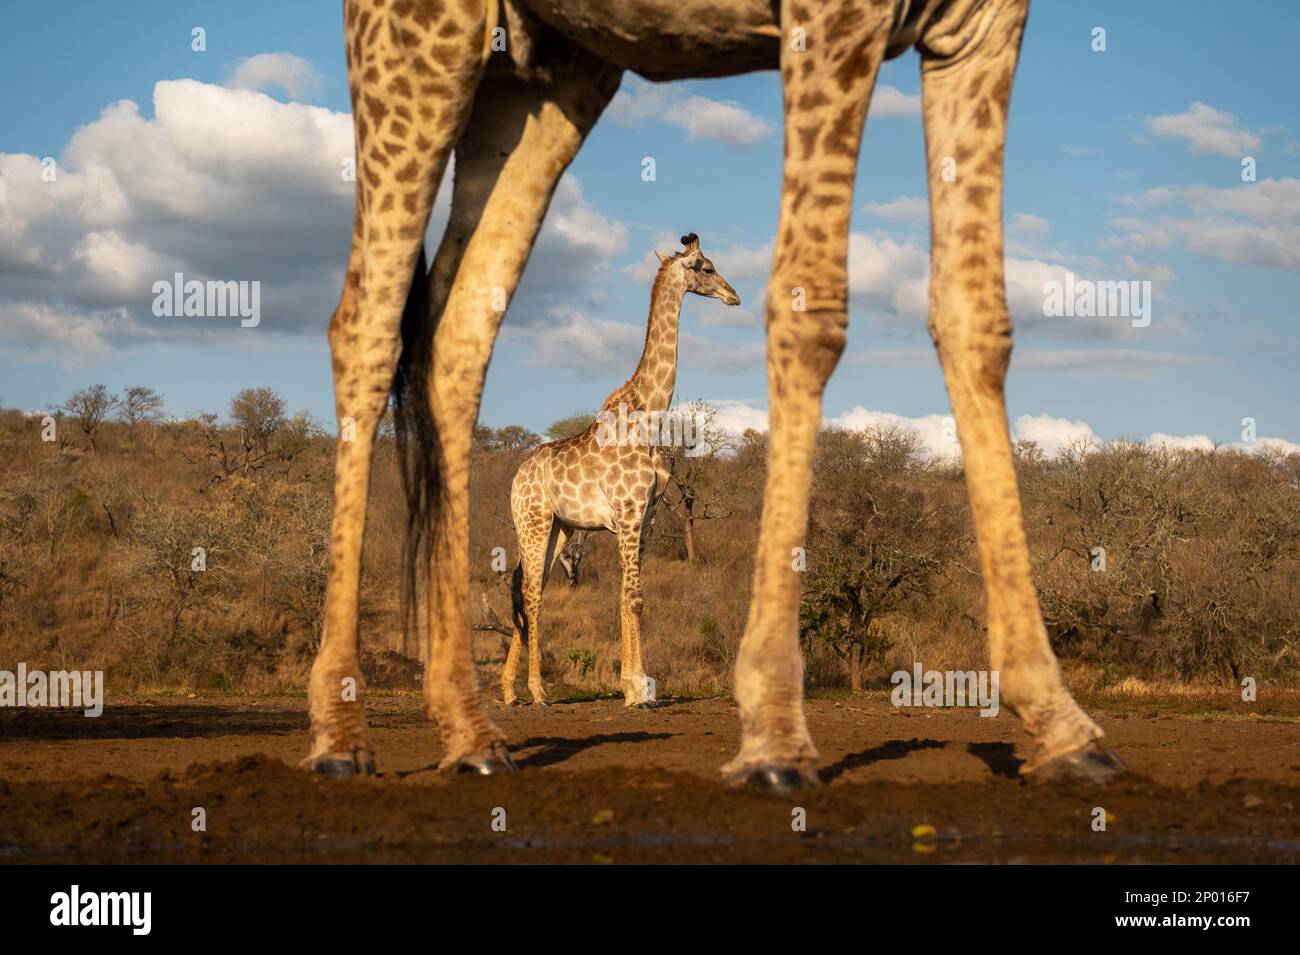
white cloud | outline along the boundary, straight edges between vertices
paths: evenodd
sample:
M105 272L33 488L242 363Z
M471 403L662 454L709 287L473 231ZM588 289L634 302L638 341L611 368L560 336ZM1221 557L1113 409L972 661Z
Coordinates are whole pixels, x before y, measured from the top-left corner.
M727 344L707 339L684 330L680 336L679 353L679 364L686 368L697 368L716 373L734 373L764 367L766 358L766 346L763 340L733 344Z
M1219 110L1197 101L1182 113L1146 117L1147 126L1160 137L1185 139L1193 153L1238 157L1260 145L1260 137L1244 128L1235 115Z
M629 74L604 114L620 126L637 127L648 121L663 122L685 130L690 141L712 140L738 150L752 150L773 132L772 124L734 101L721 101L689 93L680 85L651 83Z
M762 318L763 302L759 299L745 304L720 308L710 308L699 315L698 322L703 327L723 327L761 330L763 322Z
M1065 262L1007 256L1005 267L1008 304L1019 334L1059 341L1148 341L1153 330L1134 328L1130 319L1107 317L1051 317L1044 315L1045 286L1050 281L1065 282L1067 272L1075 271L1080 279L1151 281L1153 297L1160 305L1153 313L1161 334L1178 334L1183 324L1183 312L1165 306L1166 288L1174 282L1174 274L1165 267L1139 263L1127 255L1108 263L1091 260ZM929 252L917 238L882 231L862 232L850 233L848 253L850 304L852 314L924 337L929 310ZM1021 367L1107 377L1150 378L1163 368L1188 359L1171 353L1152 353L1135 348L1032 353L1022 349L1016 353ZM772 256L772 242L707 252L732 284L768 277ZM921 365L920 351L880 348L856 353L858 362ZM622 272L648 286L658 263L650 254ZM1012 219L1018 234L1041 235L1050 228L1040 217L1024 214ZM761 315L765 282L755 287L752 303L756 317ZM705 324L734 324L730 313ZM903 199L882 206L901 210ZM927 337L925 352L933 360Z
M841 364L858 365L880 365L901 367L939 369L938 357L933 347L924 346L909 348L893 348L863 349L845 353Z
M1276 437L1258 437L1254 442L1235 442L1225 445L1225 449L1240 451L1247 453L1256 454L1267 451L1287 455L1300 453L1300 444Z
M913 418L889 412L870 410L859 405L842 414L822 421L824 427L858 430L876 427L899 427L914 431L920 439L924 454L932 458L960 457L960 446L955 439L955 426L951 415L934 414ZM769 429L769 416L766 410L749 401L729 399L723 400L711 399L706 402L717 411L716 422L721 429L738 435L749 429L765 432Z
M857 406L842 414L824 419L823 427L857 430L878 427L904 428L916 432L925 456L933 460L961 458L961 446L955 439L955 422L949 414L932 414L914 417ZM1017 416L1011 430L1014 441L1034 441L1046 457L1053 458L1068 449L1099 448L1106 443L1087 422L1044 414ZM769 413L754 400L710 399L705 402L717 410L716 422L722 429L737 435L748 429L766 432L769 428ZM1145 442L1148 446L1180 451L1214 452L1216 442L1204 435L1175 436L1154 431ZM1273 452L1283 454L1300 453L1300 445L1281 438L1261 437L1254 441L1219 445L1218 450L1251 453Z
M307 61L295 55L284 52L262 53L240 61L225 84L231 88L264 91L269 87L280 87L290 99L301 102L311 101L319 96L324 87L324 76Z
M55 181L43 181L40 160L30 154L0 154L0 341L23 342L25 354L76 364L138 342L223 337L257 341L235 323L216 319L159 319L152 315L152 284L182 271L187 279L261 281L262 332L319 335L337 301L351 230L354 184L343 179L344 162L353 158L353 133L350 115L299 103L282 103L260 92L182 79L156 83L153 119L144 118L135 102L119 101L74 133L59 158ZM561 298L576 302L627 243L627 230L584 198L580 182L567 174L560 182L511 316L525 319ZM446 220L450 178L445 177L431 224L435 243ZM587 263L583 271L571 268L575 256Z
M718 268L732 284L761 278L765 283L769 274L773 258L774 244L771 240L755 246L734 246L725 247L715 253L707 248L707 243L702 240L702 246Z
M1051 230L1047 219L1018 211L1011 218L1007 225L1006 230L1008 234L1026 238L1036 238L1044 236Z
M711 247L707 236L701 236L701 248L714 263L718 271L742 296L742 305L733 307L710 307L695 311L701 327L761 328L765 284L752 283L754 279L766 279L771 264L773 245L771 241L757 246L733 246L716 249ZM661 265L653 250L668 254L680 249L679 237L665 232L656 234L650 244L650 250L643 257L619 270L622 275L645 287L649 287Z
M747 430L766 432L769 428L769 416L767 411L742 400L723 400L711 399L706 402L716 410L715 425L724 431L737 435L743 434Z
M127 241L115 230L88 232L71 249L72 259L84 265L90 275L100 280L105 288L128 294L133 290L144 287L156 276L163 274L168 264L165 258L143 244Z
M934 414L912 418L888 412L869 410L860 406L856 407L838 417L826 419L826 426L851 430L860 430L878 427L901 427L915 432L920 439L925 455L933 459L960 458L961 448L957 440L954 419L949 414Z
M731 246L715 247L707 234L700 234L701 250L713 261L719 272L733 285L756 278L766 279L772 262L773 244L771 240L756 246ZM680 235L664 231L656 233L652 238L643 257L619 270L622 274L647 287L651 284L660 264L655 251L670 255L681 250Z
M1176 436L1166 434L1159 432L1154 432L1148 436L1145 443L1154 448L1161 448L1172 451L1185 452L1213 452L1216 446L1214 441L1206 435Z
M1186 206L1186 215L1159 215L1152 218L1118 217L1110 225L1121 233L1103 241L1108 247L1137 250L1165 249L1179 244L1200 255L1238 264L1257 265L1281 270L1300 271L1300 180L1292 178L1262 180L1230 189L1203 186L1154 188L1124 199L1137 209L1148 210L1177 205Z
M857 313L923 334L929 311L929 253L916 239L896 237L886 232L850 233L848 256L851 305ZM1080 272L1082 266L1009 256L1004 260L1007 303L1019 332L1066 341L1091 340L1134 340L1150 334L1150 329L1135 329L1129 319L1117 318L1050 317L1044 314L1045 288L1049 281L1065 282L1066 272L1077 271L1079 278L1098 280L1151 280L1153 293L1158 302L1164 294L1156 279L1171 279L1171 274L1132 263L1095 263L1095 271ZM1156 310L1156 318L1165 332L1178 329L1180 322L1171 310Z
M621 274L648 288L652 283L661 263L655 254L656 250L668 256L681 249L680 236L665 232L659 232L653 236L644 255L635 262L620 269Z
M929 203L924 197L903 196L888 202L868 202L861 208L862 212L891 221L914 223L925 223L929 217Z
M152 330L134 321L125 308L72 311L55 304L20 302L12 305L0 302L0 338L16 346L11 350L15 356L39 357L44 354L56 355L66 367L79 368L110 355L123 338L142 340L152 336Z
M548 310L544 319L524 325L504 326L502 332L503 343L518 343L529 349L528 363L547 367L562 368L589 375L593 367L634 368L644 344L645 328L618 321L594 318L573 308L557 306Z
M914 239L899 240L887 234L852 232L850 236L848 254L849 286L851 298L862 307L878 314L883 313L914 327L923 324L928 312L929 255Z
M43 340L58 359L74 363L110 348L158 337L189 338L238 332L238 324L205 319L181 321L153 317L151 283L183 271L188 279L262 281L263 328L275 331L319 330L336 299L350 228L352 187L339 173L353 149L350 117L317 107L280 103L263 94L183 80L158 82L154 91L154 119L144 119L135 103L125 100L107 106L99 118L76 130L62 153L54 182L43 181L36 156L0 153L0 176L7 184L0 225L0 338L24 338L39 351ZM37 318L58 313L65 336Z
M660 264L653 252L649 252L635 262L620 269L620 273L639 284L647 287L652 283Z
M1150 351L1136 348L1100 348L1095 349L1030 350L1015 349L1012 356L1012 373L1027 371L1091 378L1117 378L1135 380L1147 380L1157 377L1163 369L1204 362L1208 359L1186 353Z
M1049 258L1008 255L1005 261L1007 301L1019 334L1059 341L1149 341L1152 335L1181 335L1185 312L1165 304L1176 275L1165 266L1139 262L1125 254L1111 261L1070 257L1056 250L1041 249ZM876 230L850 232L848 252L850 307L855 318L881 323L923 337L929 312L930 257L921 237ZM1159 307L1153 310L1154 328L1134 328L1131 319L1110 317L1051 317L1044 314L1047 282L1065 282L1068 271L1088 280L1151 282L1151 295ZM1086 364L1099 376L1148 378L1164 367L1185 359L1169 354L1149 353L1135 349L1061 353L1028 359L1023 367L1061 368L1084 374ZM710 249L704 236L706 250L724 276L745 295L752 288L755 323L762 312L762 301L773 255L773 243ZM864 211L899 220L924 211L924 199L902 197L888 202L866 204ZM1050 223L1040 217L1020 212L1013 216L1007 234L1032 239L1050 233ZM649 251L644 258L623 268L621 273L648 287L659 264ZM859 353L859 362L896 364L904 358L894 349ZM703 324L750 325L747 314L706 317ZM663 235L653 246L663 251L675 248L676 239ZM1017 247L1029 251L1037 247L1022 239ZM909 365L919 364L913 353L905 357Z
M620 223L605 216L584 198L580 182L573 175L565 173L557 186L544 229L544 235L539 237L539 242L554 238L570 251L587 252L606 258L620 254L627 244L627 228Z
M869 116L873 117L896 116L919 117L921 113L921 97L919 93L913 94L905 93L892 85L882 84L875 88L870 106Z
M505 323L502 332L502 343L520 346L526 350L525 363L567 370L584 377L591 378L592 368L609 368L629 371L635 367L644 346L645 326L616 320L595 318L583 311L564 305L556 305L546 309L541 317L526 323ZM763 367L765 360L765 342L761 340L731 344L708 339L683 329L679 338L679 367L705 370L711 373L730 374ZM701 311L730 309L712 300L702 302Z
M1147 380L1157 377L1161 371L1168 368L1211 361L1200 356L1174 352L1156 352L1133 348L1035 350L1018 347L1012 353L1012 374L1031 372L1073 377ZM846 353L841 362L847 365L876 365L934 370L940 369L935 349L927 347L862 349Z
M1038 445L1046 457L1054 457L1066 448L1074 448L1100 444L1100 440L1090 425L1082 421L1053 417L1046 414L1026 415L1017 417L1013 431L1016 441L1031 441Z

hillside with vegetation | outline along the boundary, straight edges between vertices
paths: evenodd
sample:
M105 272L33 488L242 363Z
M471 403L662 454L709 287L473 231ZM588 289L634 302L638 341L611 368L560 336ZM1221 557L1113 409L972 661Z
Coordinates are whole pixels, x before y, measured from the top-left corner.
M163 397L143 387L118 395L92 385L49 414L0 411L0 667L103 669L112 691L302 692L320 629L327 574L334 438L307 414L292 415L270 389L244 389L222 415L166 419ZM1032 444L1016 448L1037 581L1052 642L1075 686L1101 688L1127 680L1162 684L1296 683L1300 628L1300 457L1225 451L1186 454L1121 440L1046 457ZM928 460L911 431L879 428L865 431L825 430L819 438L800 618L810 690L881 688L896 668L982 668L986 652L979 570L960 463ZM652 529L646 554L644 634L647 665L662 695L725 695L746 616L766 457L766 434L723 435L703 409L704 454L664 449L673 477ZM611 692L618 687L618 560L610 535L592 532L572 543L569 575L556 568L543 603L544 672L556 695ZM508 641L509 575L516 557L508 494L515 468L542 438L518 425L478 426L473 446L471 533L474 650L483 686L494 690ZM383 428L376 457L365 557L361 629L369 678L376 687L418 685L420 666L403 655L398 601L404 510L390 429ZM547 440L587 427L592 416L578 413L551 426Z

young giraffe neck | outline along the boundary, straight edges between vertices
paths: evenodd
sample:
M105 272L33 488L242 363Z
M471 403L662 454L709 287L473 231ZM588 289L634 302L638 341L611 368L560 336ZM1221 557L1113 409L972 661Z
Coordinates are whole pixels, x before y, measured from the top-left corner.
M681 268L676 267L676 259L671 259L660 266L652 290L645 345L641 358L630 382L640 411L666 411L670 405L675 386L678 352L680 310L686 290L685 276Z

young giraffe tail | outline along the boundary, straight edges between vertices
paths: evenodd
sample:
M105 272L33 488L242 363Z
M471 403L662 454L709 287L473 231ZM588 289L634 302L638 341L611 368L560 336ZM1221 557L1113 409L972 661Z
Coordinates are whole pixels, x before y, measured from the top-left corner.
M408 514L402 566L401 613L403 624L403 651L409 657L418 657L419 592L428 568L428 559L437 500L441 491L440 468L440 442L430 403L428 381L433 348L433 333L429 313L429 281L424 252L421 248L401 322L401 350L392 385L396 452Z
M514 626L524 645L528 645L530 640L527 616L525 610L523 587L523 563L521 559L517 564L512 576L511 594L512 598L512 613Z

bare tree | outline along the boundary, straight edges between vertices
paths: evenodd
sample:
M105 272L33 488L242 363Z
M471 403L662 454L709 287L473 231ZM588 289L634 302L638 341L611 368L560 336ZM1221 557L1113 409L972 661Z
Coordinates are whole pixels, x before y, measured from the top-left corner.
M697 561L701 558L696 539L696 522L730 516L730 509L725 505L731 489L718 479L715 460L719 454L735 453L734 438L718 425L716 409L702 401L693 401L674 411L665 428L670 435L684 437L681 442L674 441L659 450L669 471L668 487L665 491L665 503L672 508L682 522L684 542L688 561Z
M539 436L518 425L509 425L497 430L494 436L494 444L501 449L510 451L527 450L538 444L540 440Z
M139 429L143 426L157 423L162 418L163 396L154 390L144 386L131 386L126 389L119 406L119 418L127 425L129 438L134 444Z
M142 423L160 420L162 415L163 399L162 395L150 388L143 386L131 386L126 389L120 404L119 416L123 422L132 427Z
M232 400L230 406L230 417L241 430L244 443L264 454L268 454L270 439L286 422L286 402L269 387L243 388Z
M103 384L95 384L74 394L64 406L64 410L70 415L89 441L92 452L97 451L99 431L103 422L119 401Z
M933 596L934 582L958 548L961 535L956 509L943 495L926 488L920 479L924 473L908 451L910 443L892 430L853 432L831 429L818 436L817 469L811 501L804 592L799 611L802 636L828 647L846 663L852 691L861 690L864 665L872 659L881 659L893 644L882 625L889 616L904 613Z
M589 549L591 531L586 529L577 529L569 535L559 557L559 561L570 586L577 586L580 579L580 567L583 559Z
M238 440L233 440L233 429L220 425L217 414L203 412L190 424L202 437L206 445L206 456L216 470L207 483L218 482L233 474L247 475L264 467L271 458L271 451L251 438L251 432L245 427L240 427ZM177 453L191 463L198 463L178 446Z
M286 421L279 431L279 436L276 443L275 454L284 467L283 473L286 478L290 475L295 461L304 455L312 446L315 439L323 435L323 431L314 420L309 412L300 411Z

